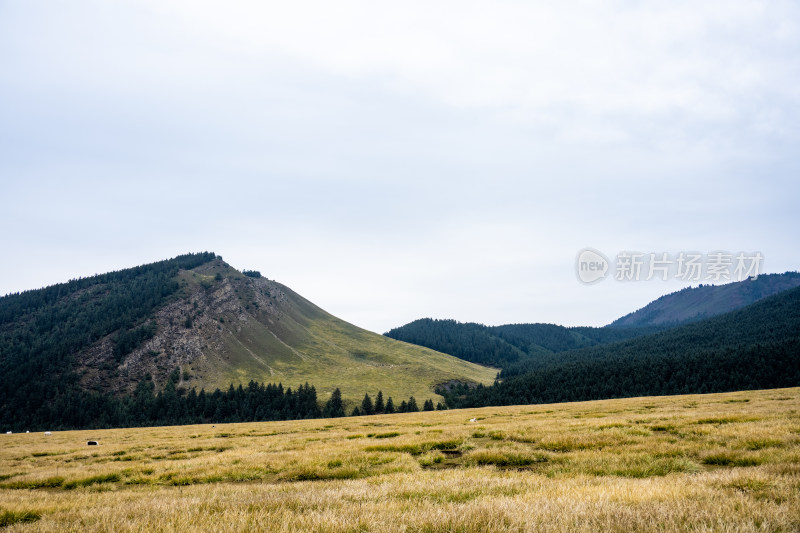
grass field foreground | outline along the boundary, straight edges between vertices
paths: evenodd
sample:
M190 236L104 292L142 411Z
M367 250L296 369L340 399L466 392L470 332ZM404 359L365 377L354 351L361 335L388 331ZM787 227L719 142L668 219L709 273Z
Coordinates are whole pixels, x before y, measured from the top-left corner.
M720 394L627 399L552 405L537 405L320 420L129 429L0 435L0 526L5 531L392 531L425 532L551 531L800 531L800 388Z

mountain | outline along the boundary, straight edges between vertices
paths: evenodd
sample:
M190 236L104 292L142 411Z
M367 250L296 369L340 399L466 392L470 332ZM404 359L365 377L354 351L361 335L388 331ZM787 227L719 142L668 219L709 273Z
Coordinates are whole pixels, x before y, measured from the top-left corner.
M391 330L383 335L395 339L427 347L479 364L505 368L533 357L637 337L658 331L663 328L655 327L623 328L566 327L552 324L513 324L498 326L487 326L475 323L461 323L454 320L440 320L423 318Z
M322 402L338 387L349 406L367 393L394 397L396 403L412 395L421 400L435 398L434 387L448 381L491 383L497 372L436 351L398 341L361 329L328 313L285 286L251 271L238 272L213 253L187 254L163 261L0 298L0 421L28 412L32 421L52 414L54 402L74 394L93 393L94 398L133 395L143 381L151 382L154 392L172 387L179 392L194 388L212 391L250 382L282 383L284 387L296 387L306 382L314 386Z
M501 383L490 387L480 386L474 389L458 386L444 390L449 406L456 407L592 400L605 398L730 391L734 390L791 387L800 385L800 287L765 298L738 310L657 333L619 342L531 358L504 369L500 375Z
M800 286L800 273L788 272L783 274L760 275L757 279L721 285L703 285L693 288L688 288L666 295L604 327L569 327L542 323L487 326L482 324L423 318L391 330L383 335L394 339L420 345L476 363L506 369L513 366L524 365L525 361L557 353L632 339L733 311L773 295Z
M608 326L615 327L669 326L700 320L732 311L783 291L800 286L800 272L787 272L783 274L774 274L760 275L755 281L749 278L743 281L719 285L701 285L697 287L690 287L661 297L638 310L616 320Z

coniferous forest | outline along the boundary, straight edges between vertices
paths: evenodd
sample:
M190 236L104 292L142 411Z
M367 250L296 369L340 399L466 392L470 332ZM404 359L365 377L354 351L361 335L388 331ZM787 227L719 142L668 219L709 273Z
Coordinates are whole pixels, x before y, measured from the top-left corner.
M458 385L441 390L450 407L466 407L574 401L640 396L719 392L800 386L800 289L792 289L733 312L658 333L624 341L575 350L539 355L506 367L500 372L498 382L490 387Z
M554 353L633 338L653 333L666 328L660 327L612 328L578 327L567 327L551 324L513 324L498 326L488 326L476 323L461 323L454 320L424 318L391 330L384 335L394 339L420 345L455 356L468 361L498 368L506 368L544 354Z
M384 405L381 390L374 405L367 393L361 405L349 413L345 410L341 392L337 389L323 407L319 405L316 389L307 383L293 390L278 384L259 384L253 381L246 386L233 387L232 383L226 391L218 389L210 393L203 390L177 388L179 376L177 368L162 391L155 392L155 383L147 379L140 382L133 394L119 397L111 395L73 390L56 398L54 403L45 405L34 413L19 411L3 417L2 427L30 430L59 430L93 428L134 427L308 419L324 417L331 418L372 414L388 414L420 411L413 396L395 407L391 396ZM426 410L434 410L431 399L425 401ZM444 404L439 404L438 409L445 409Z
M102 337L114 333L114 353L119 359L152 335L155 327L147 321L153 310L180 289L176 276L179 270L194 268L216 258L215 254L207 252L185 255L151 264L76 280L40 289L7 295L0 300L0 424L7 425L24 421L32 427L40 427L40 423L52 424L61 419L62 410L99 410L94 406L113 401L81 389L78 384L79 378L75 371L74 353ZM64 427L77 427L81 424L65 423Z

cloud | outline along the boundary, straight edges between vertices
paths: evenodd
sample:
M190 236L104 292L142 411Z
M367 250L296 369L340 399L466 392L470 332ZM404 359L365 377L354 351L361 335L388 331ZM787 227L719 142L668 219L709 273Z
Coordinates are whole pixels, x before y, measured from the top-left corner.
M583 2L568 4L509 2L408 2L393 6L368 2L299 2L288 4L232 1L223 8L215 2L148 2L148 7L170 16L186 30L213 40L237 56L285 58L356 80L375 77L394 89L419 94L454 107L509 110L527 120L566 130L566 137L573 125L580 131L583 116L591 119L614 117L663 121L678 118L701 124L743 122L751 127L764 111L798 99L795 83L798 69L793 53L799 41L797 5L785 2L765 5L753 2L676 2L661 6L647 6L634 2ZM564 125L559 109L571 110L572 120Z
M358 324L382 331L421 314L491 322L544 320L604 324L673 287L651 286L589 290L577 284L571 269L575 251L589 245L613 254L622 249L669 252L684 249L762 250L772 270L795 268L800 258L794 250L798 162L800 9L792 2L677 2L656 6L633 1L560 3L528 2L279 2L144 0L110 3L86 0L66 5L13 1L0 4L0 140L0 224L17 229L5 240L7 261L0 268L0 293L201 249L213 249L238 266L258 269Z

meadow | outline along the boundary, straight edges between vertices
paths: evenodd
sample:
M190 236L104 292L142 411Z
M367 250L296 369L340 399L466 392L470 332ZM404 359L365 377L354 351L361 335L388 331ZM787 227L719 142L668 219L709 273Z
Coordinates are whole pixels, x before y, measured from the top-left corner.
M800 388L718 394L624 399L563 404L535 405L299 421L59 432L0 435L0 528L5 531L316 531L321 532L648 531L800 531Z

